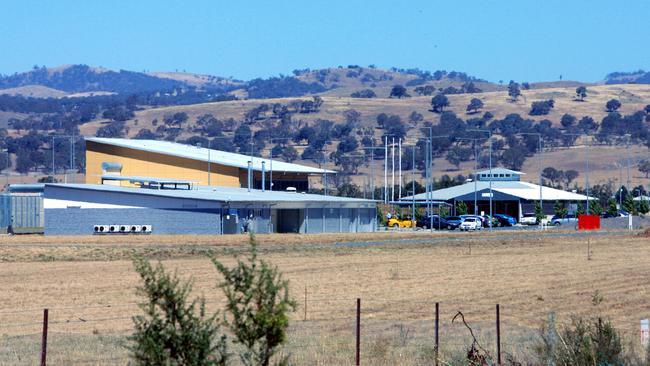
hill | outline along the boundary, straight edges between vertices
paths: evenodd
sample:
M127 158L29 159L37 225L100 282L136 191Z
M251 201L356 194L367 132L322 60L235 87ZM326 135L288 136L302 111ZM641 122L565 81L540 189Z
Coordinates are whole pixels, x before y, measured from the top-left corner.
M614 72L607 75L605 79L605 84L626 84L630 83L643 84L650 84L650 72L646 72L642 70L631 72Z
M58 98L66 96L70 94L64 91L55 89L40 85L26 85L24 86L20 86L9 88L4 89L0 89L0 95L6 94L14 96L19 95L27 97L36 98Z

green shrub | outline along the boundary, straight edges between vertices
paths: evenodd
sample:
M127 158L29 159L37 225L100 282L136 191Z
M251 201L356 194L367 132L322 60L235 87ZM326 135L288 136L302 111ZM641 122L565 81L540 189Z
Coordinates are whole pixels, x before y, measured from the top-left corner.
M212 261L223 277L223 281L218 284L227 298L226 312L228 316L223 320L236 337L235 342L241 344L246 348L240 355L241 361L248 366L268 366L271 360L286 339L286 331L289 324L288 312L295 309L297 303L289 297L288 281L283 279L278 268L258 258L257 245L252 233L250 237L251 252L244 260L238 258L235 267L229 268L213 256ZM288 363L287 359L283 358L276 364L283 365Z
M220 324L216 321L218 314L206 315L204 298L187 301L192 289L191 282L181 282L176 273L168 274L160 263L154 267L142 257L136 257L133 261L136 269L143 283L138 289L138 293L146 297L147 301L139 305L145 314L133 317L135 332L129 338L129 349L135 365L166 365L193 366L226 365L229 357L227 352L226 337L220 333Z

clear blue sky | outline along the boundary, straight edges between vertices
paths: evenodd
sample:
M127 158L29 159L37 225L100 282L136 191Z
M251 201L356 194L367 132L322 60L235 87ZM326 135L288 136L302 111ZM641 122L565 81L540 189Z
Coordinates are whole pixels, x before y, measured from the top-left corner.
M64 64L80 63L117 69L159 71L183 70L244 79L290 73L295 68L315 68L353 64L375 64L379 67L417 67L427 70L441 69L462 71L493 81L503 80L534 81L565 79L598 81L608 72L650 69L650 1L553 0L399 1L335 1L244 1L147 1L141 0L117 1L41 1L2 1L0 26L0 73L7 74L28 70L34 65L54 66Z

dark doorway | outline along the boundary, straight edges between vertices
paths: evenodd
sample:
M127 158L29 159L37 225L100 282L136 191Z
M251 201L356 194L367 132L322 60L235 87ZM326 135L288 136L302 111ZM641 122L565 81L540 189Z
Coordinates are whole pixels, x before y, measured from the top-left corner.
M277 211L277 233L299 233L300 229L300 209L281 209Z

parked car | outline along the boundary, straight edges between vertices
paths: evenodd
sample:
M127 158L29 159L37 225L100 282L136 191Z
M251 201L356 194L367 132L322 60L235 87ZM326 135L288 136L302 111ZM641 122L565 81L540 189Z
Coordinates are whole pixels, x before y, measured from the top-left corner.
M431 228L438 230L439 229L447 229L449 224L445 219L438 216L432 216L430 217L423 217L416 221L416 226L425 229L425 230Z
M463 220L461 217L457 216L449 216L444 218L446 220L448 224L447 227L449 230L453 230L459 227Z
M491 222L492 227L496 227L500 226L499 223L498 219L496 217L492 217L491 221L489 215L485 215L481 217L485 218L484 219L483 222L483 226L487 228L490 224L490 220Z
M458 228L462 231L477 230L481 230L483 225L480 219L476 217L468 217L464 219Z
M516 224L516 221L514 217L504 214L495 214L494 216L498 221L498 226L508 226L506 227L512 226Z
M408 218L402 219L393 217L388 220L387 225L389 227L391 227L396 229L401 228L411 228L415 225L415 221Z
M576 223L578 219L577 218L575 214L569 214L564 217L560 217L556 215L552 217L551 221L551 225L555 226L559 226L567 224Z
M521 224L526 225L538 225L539 221L535 213L524 213L520 221Z

